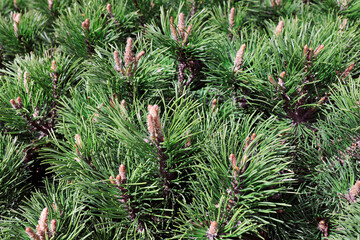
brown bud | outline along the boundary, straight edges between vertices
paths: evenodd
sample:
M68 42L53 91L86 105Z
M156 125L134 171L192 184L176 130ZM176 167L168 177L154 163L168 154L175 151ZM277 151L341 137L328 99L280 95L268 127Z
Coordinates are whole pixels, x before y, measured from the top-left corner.
M89 19L87 19L83 22L82 23L82 28L85 30L89 30L89 28L90 24Z
M130 63L133 62L134 58L132 51L132 48L133 42L132 38L128 38L127 43L124 54L125 67L129 67Z
M54 236L56 234L56 230L57 222L54 218L51 222L50 227L50 236Z
M110 8L112 8L111 4L107 4L106 8L109 14L112 15L112 9Z
M304 56L307 56L308 52L308 47L307 43L304 47Z
M271 75L268 75L268 79L272 84L276 86L276 84L274 80Z
M234 18L235 20L235 8L233 8L235 7L231 8L229 16L229 22L230 28L233 28L235 23Z
M156 138L157 142L162 142L164 141L164 137L162 133L160 117L159 116L159 107L156 105L150 105L148 106L149 114L147 120L149 133L151 138L154 140L155 140Z
M190 35L192 28L193 25L191 25L193 24L189 25L185 33L184 34L183 45L185 45L188 41L188 36Z
M256 133L254 133L251 135L251 139L249 140L253 141L256 137Z
M172 23L170 25L171 34L173 39L177 42L180 41L178 39L177 32L173 24ZM170 20L170 22L173 22L171 20ZM171 18L172 20L172 17Z
M111 176L109 178L111 184L116 184L115 180L113 180L114 178L115 177Z
M183 13L181 12L179 15L178 24L178 28L180 32L181 37L184 38L185 26L185 17Z
M239 71L242 65L243 61L243 57L246 46L246 44L242 44L242 45L238 51L235 58L234 65L234 71L235 73Z
M53 60L51 66L51 70L55 72L56 72L56 62L57 61Z
M14 99L11 99L10 102L12 106L14 109L18 109L18 106Z
M342 80L344 80L350 73L354 67L355 63L353 63L348 66L350 67L347 67L343 73Z
M76 134L75 137L75 143L77 147L81 149L82 147L82 142L81 138L79 134Z
M234 170L238 171L239 169L237 166L237 160L234 154L230 154L229 158L233 168L234 168Z
M139 59L144 55L145 55L145 51L142 51L138 53L135 58L135 62L138 63Z
M324 45L319 45L314 51L314 56L318 55L324 47Z
M244 149L245 151L247 149L250 143L250 138L248 135L245 140L245 144Z
M121 177L122 176L118 175L116 177L116 183L119 187L121 183Z
M351 188L349 192L349 195L354 199L356 199L358 197L360 190L360 182L358 179L356 182Z
M186 148L190 147L191 143L191 137L189 136L190 132L190 131L189 129L186 133L187 137L188 135L187 142L186 141L185 146Z
M126 178L127 180L126 175L126 168L124 164L121 164L119 168L119 174L121 178L121 182L122 184L126 183Z
M121 101L121 105L125 111L126 109L126 101L124 99Z
M48 0L48 9L51 10L53 6L53 2L55 1L52 0Z
M23 103L21 98L19 97L18 96L16 100L18 109L21 109L23 107Z
M37 233L40 237L40 239L44 238L45 240L45 235L48 231L48 227L47 223L48 217L48 209L46 208L45 207L41 213L38 223L37 228Z
M20 22L21 13L20 15L20 13L13 13L13 20L15 24L16 22L17 26Z
M214 99L211 104L211 109L214 111L217 105L217 99Z
M210 239L214 239L217 235L218 227L218 223L216 221L212 221L210 225L210 226L207 231L207 235L209 238Z
M277 26L275 31L275 35L278 36L280 35L283 29L284 23L283 21L279 21L279 22Z
M35 240L40 240L40 237L29 227L28 226L25 230L28 235L29 235L30 239Z
M115 70L124 74L124 71L122 65L122 61L120 57L119 58L119 53L116 51L114 51L114 58L115 66L114 68Z
M318 229L323 233L324 237L328 237L328 225L325 220L320 220L322 221L319 221L318 225Z

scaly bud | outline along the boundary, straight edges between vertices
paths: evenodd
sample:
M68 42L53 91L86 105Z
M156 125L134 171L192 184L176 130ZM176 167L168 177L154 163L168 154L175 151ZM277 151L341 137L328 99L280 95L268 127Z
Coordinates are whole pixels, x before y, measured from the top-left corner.
M278 36L280 35L283 29L284 23L283 21L279 21L279 22L277 26L275 31L275 35Z
M56 72L56 62L57 61L53 60L51 66L51 70L55 72Z
M40 237L29 227L27 227L26 230L25 230L28 235L29 235L30 239L35 240L40 240Z
M17 36L18 38L18 26L20 22L20 18L21 14L19 13L13 13L13 23L14 21L13 26L16 38Z
M136 65L140 59L145 53L145 51L143 51L139 52L136 56L135 59Z
M159 107L156 105L150 105L148 106L149 114L147 120L149 133L152 140L157 140L157 142L162 142L164 141L164 137L162 133L160 117L159 116Z
M51 12L51 10L53 6L53 2L55 1L51 0L48 0L48 8Z
M57 222L54 218L51 222L50 227L50 237L55 235L56 234L56 230Z
M48 227L47 223L48 217L48 209L46 208L44 208L40 216L37 227L37 233L40 237L40 239L45 239L45 236L48 231Z
M245 151L247 149L250 143L250 138L248 135L245 140L245 144L244 149Z
M119 187L121 183L121 177L122 176L118 175L116 177L116 183Z
M234 71L235 73L239 71L243 62L243 57L246 46L246 44L242 44L242 45L238 51L235 58L234 65Z
M239 168L237 166L237 160L234 154L230 154L229 158L233 168L235 169L233 170L239 171Z
M354 67L355 63L351 63L353 64L350 64L350 66L346 68L343 74L342 79L343 80L348 76Z
M251 135L251 139L249 140L253 141L256 137L256 133L254 133Z
M189 129L186 133L187 137L188 135L187 142L186 141L185 146L186 148L190 147L191 143L191 137L189 136L190 132L190 131Z
M318 55L324 47L324 45L319 45L314 51L314 56Z
M83 22L82 23L82 28L85 30L89 31L89 28L90 24L89 19L87 19Z
M79 134L76 134L75 137L75 143L77 147L81 149L82 147L82 143L81 138Z
M235 21L234 22L235 16L235 8L233 8L235 7L231 8L229 16L229 21L230 29L234 27Z
M111 176L109 177L110 183L115 185L116 183L113 176Z
M178 27L178 28L180 32L181 37L184 38L185 26L185 17L183 13L182 12L179 14Z
M177 32L174 26L173 21L173 17L170 17L170 27L172 38L177 42L179 41L177 36Z
M125 66L126 67L128 67L130 64L134 59L133 53L132 52L132 48L133 42L132 38L128 38L127 43L124 54Z
M28 95L29 91L28 85L30 81L30 77L29 72L26 71L24 74L23 81L24 86L25 90L25 91Z
M23 106L23 103L21 98L19 97L18 96L16 100L17 104L17 106L20 110Z
M191 25L193 24L189 25L185 33L184 34L183 45L185 45L187 43L189 35L190 35L192 28L193 25Z
M268 79L272 84L276 86L276 84L274 80L271 75L268 75Z
M126 175L126 168L124 164L121 164L119 168L119 174L121 178L121 183L124 184L126 183L126 178L127 180Z
M112 8L111 4L107 4L106 8L109 14L112 15L112 9L110 8Z
M11 99L10 102L11 104L14 109L18 109L17 103L16 103L14 99Z
M320 221L319 221L318 225L318 229L323 233L324 237L327 237L328 235L328 224L324 221L326 220L322 220Z
M213 112L214 112L217 105L217 99L214 99L211 104L211 108Z
M121 101L121 105L125 111L126 109L126 101L124 99Z
M280 85L283 89L285 86L285 84L283 80L284 79L286 74L284 70L280 75L279 79L278 80L278 85Z
M115 70L124 74L124 71L122 65L122 61L120 57L119 58L119 53L116 51L114 51L114 58L115 66L114 68Z
M358 179L356 182L351 188L349 192L350 197L353 197L351 198L356 199L358 197L360 190L360 182Z
M307 43L304 47L304 56L307 56L308 52L308 47Z
M207 232L207 236L209 239L210 240L214 240L217 235L218 227L218 223L216 221L212 221L209 228L208 228Z

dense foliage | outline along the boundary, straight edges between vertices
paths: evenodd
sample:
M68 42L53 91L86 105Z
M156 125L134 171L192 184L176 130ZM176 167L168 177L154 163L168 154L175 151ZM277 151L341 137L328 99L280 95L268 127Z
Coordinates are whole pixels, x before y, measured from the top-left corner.
M313 239L359 239L360 203L360 66L360 0L206 0L171 1L157 0L0 0L0 239L100 239Z

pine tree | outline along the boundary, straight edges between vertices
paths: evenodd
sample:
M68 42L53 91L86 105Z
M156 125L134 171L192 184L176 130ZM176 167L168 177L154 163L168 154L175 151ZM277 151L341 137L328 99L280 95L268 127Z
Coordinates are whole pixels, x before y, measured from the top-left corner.
M359 168L360 122L360 24L360 0L293 1L289 0L203 1L124 0L118 1L0 0L0 239L199 239L358 239L360 179Z

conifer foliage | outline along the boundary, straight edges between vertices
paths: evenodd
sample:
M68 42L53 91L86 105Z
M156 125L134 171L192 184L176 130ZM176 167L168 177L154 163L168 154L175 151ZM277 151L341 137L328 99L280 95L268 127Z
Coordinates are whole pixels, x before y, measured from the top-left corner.
M164 0L28 0L0 0L0 239L63 240L88 239L246 239L359 239L360 199L360 67L360 0L295 1L291 0L236 1Z

